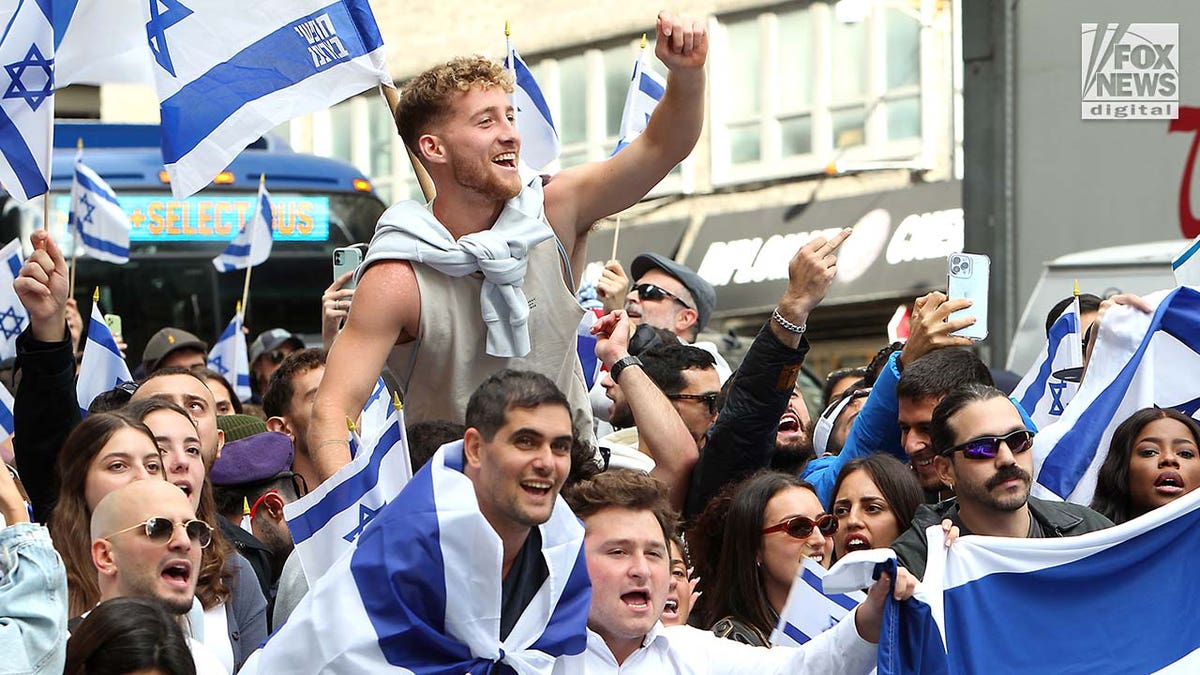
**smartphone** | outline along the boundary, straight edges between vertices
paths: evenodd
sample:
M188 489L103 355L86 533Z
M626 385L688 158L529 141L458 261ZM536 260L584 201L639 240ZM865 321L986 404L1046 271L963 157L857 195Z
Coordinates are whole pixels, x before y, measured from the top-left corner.
M356 247L344 247L333 250L333 276L335 280L347 272L356 270L359 265L362 261L362 252L360 248ZM350 289L355 288L356 284L353 276L343 288Z
M115 314L104 314L103 317L105 322L113 336L119 340L122 335L122 320L120 316Z
M976 323L952 334L979 341L986 338L988 334L987 320L990 267L990 259L984 254L956 253L948 257L948 299L965 298L971 300L973 304L969 308L952 313L948 320L954 320L967 317L976 317Z

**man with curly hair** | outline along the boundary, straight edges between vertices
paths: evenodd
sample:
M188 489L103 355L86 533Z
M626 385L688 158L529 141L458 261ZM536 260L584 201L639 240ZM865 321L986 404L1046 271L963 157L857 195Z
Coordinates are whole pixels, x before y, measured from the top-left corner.
M579 424L590 432L590 409L575 348L577 328L582 312L573 297L585 262L587 233L594 222L634 204L691 152L702 128L707 36L704 21L681 20L665 12L658 15L656 54L669 69L668 88L642 135L610 160L565 169L550 179L540 176L523 177L518 168L521 146L510 97L513 79L501 66L481 57L459 58L421 74L407 84L396 113L400 136L433 180L437 197L430 203L402 202L384 213L361 269L352 312L329 354L327 372L315 401L309 445L325 478L349 461L345 419L357 415L382 369L387 366L403 391L408 423L437 418L461 423L469 394L490 374L504 368L532 370L548 375L567 394Z

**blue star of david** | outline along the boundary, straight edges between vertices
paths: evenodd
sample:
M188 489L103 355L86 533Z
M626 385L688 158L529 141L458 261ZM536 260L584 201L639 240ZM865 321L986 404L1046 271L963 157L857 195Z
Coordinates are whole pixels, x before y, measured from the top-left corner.
M1064 405L1062 397L1068 383L1060 381L1061 382L1050 382L1048 385L1052 398L1051 405L1048 414L1056 416L1060 416L1064 411Z
M372 509L360 503L359 516L359 523L357 527L342 538L349 542L354 542L362 533L369 523L373 520L386 504L386 502L376 509Z
M218 356L209 359L208 363L211 368L217 371L222 375L226 375L229 371L228 368L223 365L223 356Z
M25 318L16 314L15 307L10 306L0 314L0 333L2 333L5 339L12 339L19 335L23 329Z
M176 75L171 58L165 36L166 31L193 13L191 9L185 6L178 0L149 0L151 20L146 24L148 41L157 63L173 76Z
M32 44L23 60L8 64L4 66L10 78L10 83L3 96L4 99L24 99L35 112L45 100L53 94L53 72L54 58L47 59L41 53L36 44ZM31 88L24 80L27 69L33 69L40 70L44 76L44 80L39 87Z
M80 200L81 205L87 210L79 219L80 222L89 224L94 222L92 216L96 206L88 200L88 195L84 194Z
M1195 417L1197 410L1200 410L1200 398L1196 398L1170 407L1188 416Z

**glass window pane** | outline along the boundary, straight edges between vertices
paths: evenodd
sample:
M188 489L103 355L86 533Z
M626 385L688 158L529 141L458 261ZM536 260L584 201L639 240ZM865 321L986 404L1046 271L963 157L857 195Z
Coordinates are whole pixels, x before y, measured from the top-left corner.
M353 117L351 108L352 100L333 107L330 111L331 121L331 155L336 158L352 162L352 121Z
M889 140L895 140L915 138L919 138L921 134L921 113L919 96L891 101L887 103L887 132Z
M391 175L393 163L393 142L399 142L394 120L386 106L376 104L368 107L371 125L370 134L370 167L368 173L373 177L383 179Z
M887 85L889 89L919 84L920 68L919 48L920 36L920 24L913 18L895 10L887 10L886 15L887 66Z
M863 145L865 140L865 129L864 125L865 111L860 107L846 110L833 111L832 115L834 139L834 147L839 149Z
M784 157L809 154L812 150L812 139L811 118L807 116L780 121L781 137L781 152Z
M586 137L586 68L583 54L558 60L559 74L560 104L558 113L561 119L556 120L561 140L564 144L584 141Z
M605 108L606 114L605 127L607 136L618 136L621 118L632 75L636 52L623 45L603 52L605 75ZM653 58L652 51L649 58Z
M865 97L866 85L867 50L866 41L866 21L849 24L833 20L832 25L832 87L833 103L848 102L861 100Z
M761 159L760 140L760 125L754 124L738 128L731 128L729 133L730 139L730 153L732 164L738 164L756 162Z
M753 18L728 24L727 28L730 52L730 90L725 98L730 116L735 119L742 119L758 114L761 88L760 75L760 46L758 20Z
M779 34L779 56L778 71L780 75L779 99L781 111L807 110L812 104L812 84L814 75L813 54L814 41L810 12L806 9L781 13L778 18Z

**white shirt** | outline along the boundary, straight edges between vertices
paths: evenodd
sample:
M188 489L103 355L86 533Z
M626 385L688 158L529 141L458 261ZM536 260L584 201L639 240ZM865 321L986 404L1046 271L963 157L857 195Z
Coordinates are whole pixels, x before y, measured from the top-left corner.
M586 671L588 675L607 674L627 674L731 675L814 674L865 675L875 669L877 658L877 645L867 642L859 636L851 613L835 626L799 648L776 647L771 649L756 647L717 637L713 633L688 626L663 627L659 622L646 637L642 647L618 665L607 645L599 635L589 630L586 654Z

